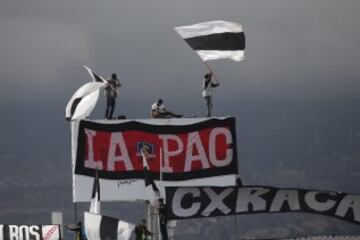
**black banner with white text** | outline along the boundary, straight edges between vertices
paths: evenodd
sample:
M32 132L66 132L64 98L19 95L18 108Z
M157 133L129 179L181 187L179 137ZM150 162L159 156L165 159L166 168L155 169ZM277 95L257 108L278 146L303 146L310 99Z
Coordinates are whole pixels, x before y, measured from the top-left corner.
M169 220L176 219L182 219L236 215L244 214L267 213L300 212L324 215L333 217L353 223L360 224L360 195L342 193L300 189L291 189L257 186L246 186L241 188L233 187L166 187L166 207Z

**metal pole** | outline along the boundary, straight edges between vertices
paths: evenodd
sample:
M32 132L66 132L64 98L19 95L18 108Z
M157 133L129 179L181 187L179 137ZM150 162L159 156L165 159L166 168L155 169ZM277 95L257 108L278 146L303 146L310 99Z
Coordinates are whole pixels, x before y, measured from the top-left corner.
M235 214L234 223L234 227L235 239L237 239L237 217Z
M236 187L237 196L239 195L240 187L242 187L242 183L240 178L239 175L236 181L235 187ZM237 235L237 216L235 213L234 225L235 239L239 239Z
M53 211L51 214L51 223L54 225L59 225L60 229L60 235L63 236L64 236L63 227L64 226L63 221L63 213L61 212L57 212Z
M155 209L154 210L157 226L158 235L158 239L161 240L162 238L160 228L160 215L158 209L153 208ZM163 154L161 146L160 149L160 184L162 190L163 184ZM160 194L161 192L159 188ZM164 197L163 200L165 200ZM161 198L161 193L160 196Z
M151 213L151 208L149 203L148 202L144 203L146 204L147 210L147 229L149 229L152 233L152 228Z
M77 204L75 201L74 206L74 216L75 224L77 224Z
M162 187L163 175L163 169L162 171L163 163L163 159L162 148L160 147L159 151L160 149L160 183Z

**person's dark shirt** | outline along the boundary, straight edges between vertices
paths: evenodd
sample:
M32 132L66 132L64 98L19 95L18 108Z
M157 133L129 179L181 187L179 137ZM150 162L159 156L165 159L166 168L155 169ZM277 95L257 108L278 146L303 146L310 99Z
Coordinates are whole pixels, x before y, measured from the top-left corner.
M166 205L162 203L162 204L159 205L159 213L161 224L166 224L167 220L167 210L165 206Z
M116 89L119 87L121 87L120 81L117 79L111 79L107 80L108 82L108 87L107 85L105 89L106 95L106 97L110 97L113 98L117 97L117 93Z

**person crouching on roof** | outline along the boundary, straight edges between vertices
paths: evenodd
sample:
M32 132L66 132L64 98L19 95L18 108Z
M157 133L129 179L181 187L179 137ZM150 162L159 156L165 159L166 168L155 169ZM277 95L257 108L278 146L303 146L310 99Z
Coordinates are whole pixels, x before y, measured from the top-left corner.
M155 103L152 104L151 115L152 118L180 118L184 115L172 113L171 111L166 110L165 106L162 99L158 99Z
M115 101L118 94L117 89L121 87L121 83L120 82L117 78L117 76L114 72L111 76L111 79L107 80L107 84L105 88L105 94L107 99L107 103L105 117L107 119L112 119L115 107Z

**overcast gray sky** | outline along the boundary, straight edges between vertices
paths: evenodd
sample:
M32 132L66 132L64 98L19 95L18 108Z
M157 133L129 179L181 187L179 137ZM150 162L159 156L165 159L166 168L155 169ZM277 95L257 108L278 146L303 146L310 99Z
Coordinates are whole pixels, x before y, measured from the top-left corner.
M247 155L239 160L246 183L251 184L257 167L274 163L285 164L284 169L294 169L293 161L279 163L277 156L273 158L265 153L267 144L277 148L277 153L284 157L287 146L275 143L279 136L285 142L295 141L304 128L321 129L324 124L343 133L350 125L355 132L360 131L359 93L360 59L359 39L360 35L360 1L354 0L196 0L167 1L163 0L105 0L101 1L89 0L1 0L0 5L0 133L0 159L29 159L43 157L51 161L66 160L70 167L70 144L69 125L64 120L64 109L68 100L78 87L91 80L82 66L87 65L100 75L107 77L113 72L117 73L123 85L118 99L117 114L124 114L131 118L143 118L148 116L151 103L161 96L169 108L188 116L204 116L205 105L200 93L202 77L206 70L204 65L172 28L178 26L219 19L242 23L247 39L245 61L238 63L227 60L209 62L221 83L214 96L214 115L231 115L237 118L238 134L240 153L250 148L258 154L264 153L264 159ZM325 176L326 189L341 190L360 193L360 185L350 181L343 185L333 181L331 176L341 177L346 172L337 172L337 165L324 161L330 174ZM102 97L91 118L102 118L104 113L104 100ZM303 185L300 177L286 183L295 187ZM5 172L11 161L2 161L0 169ZM321 184L315 182L305 187L322 188ZM323 169L314 169L308 174L321 174ZM260 180L254 184L268 184ZM273 184L282 184L274 180Z

